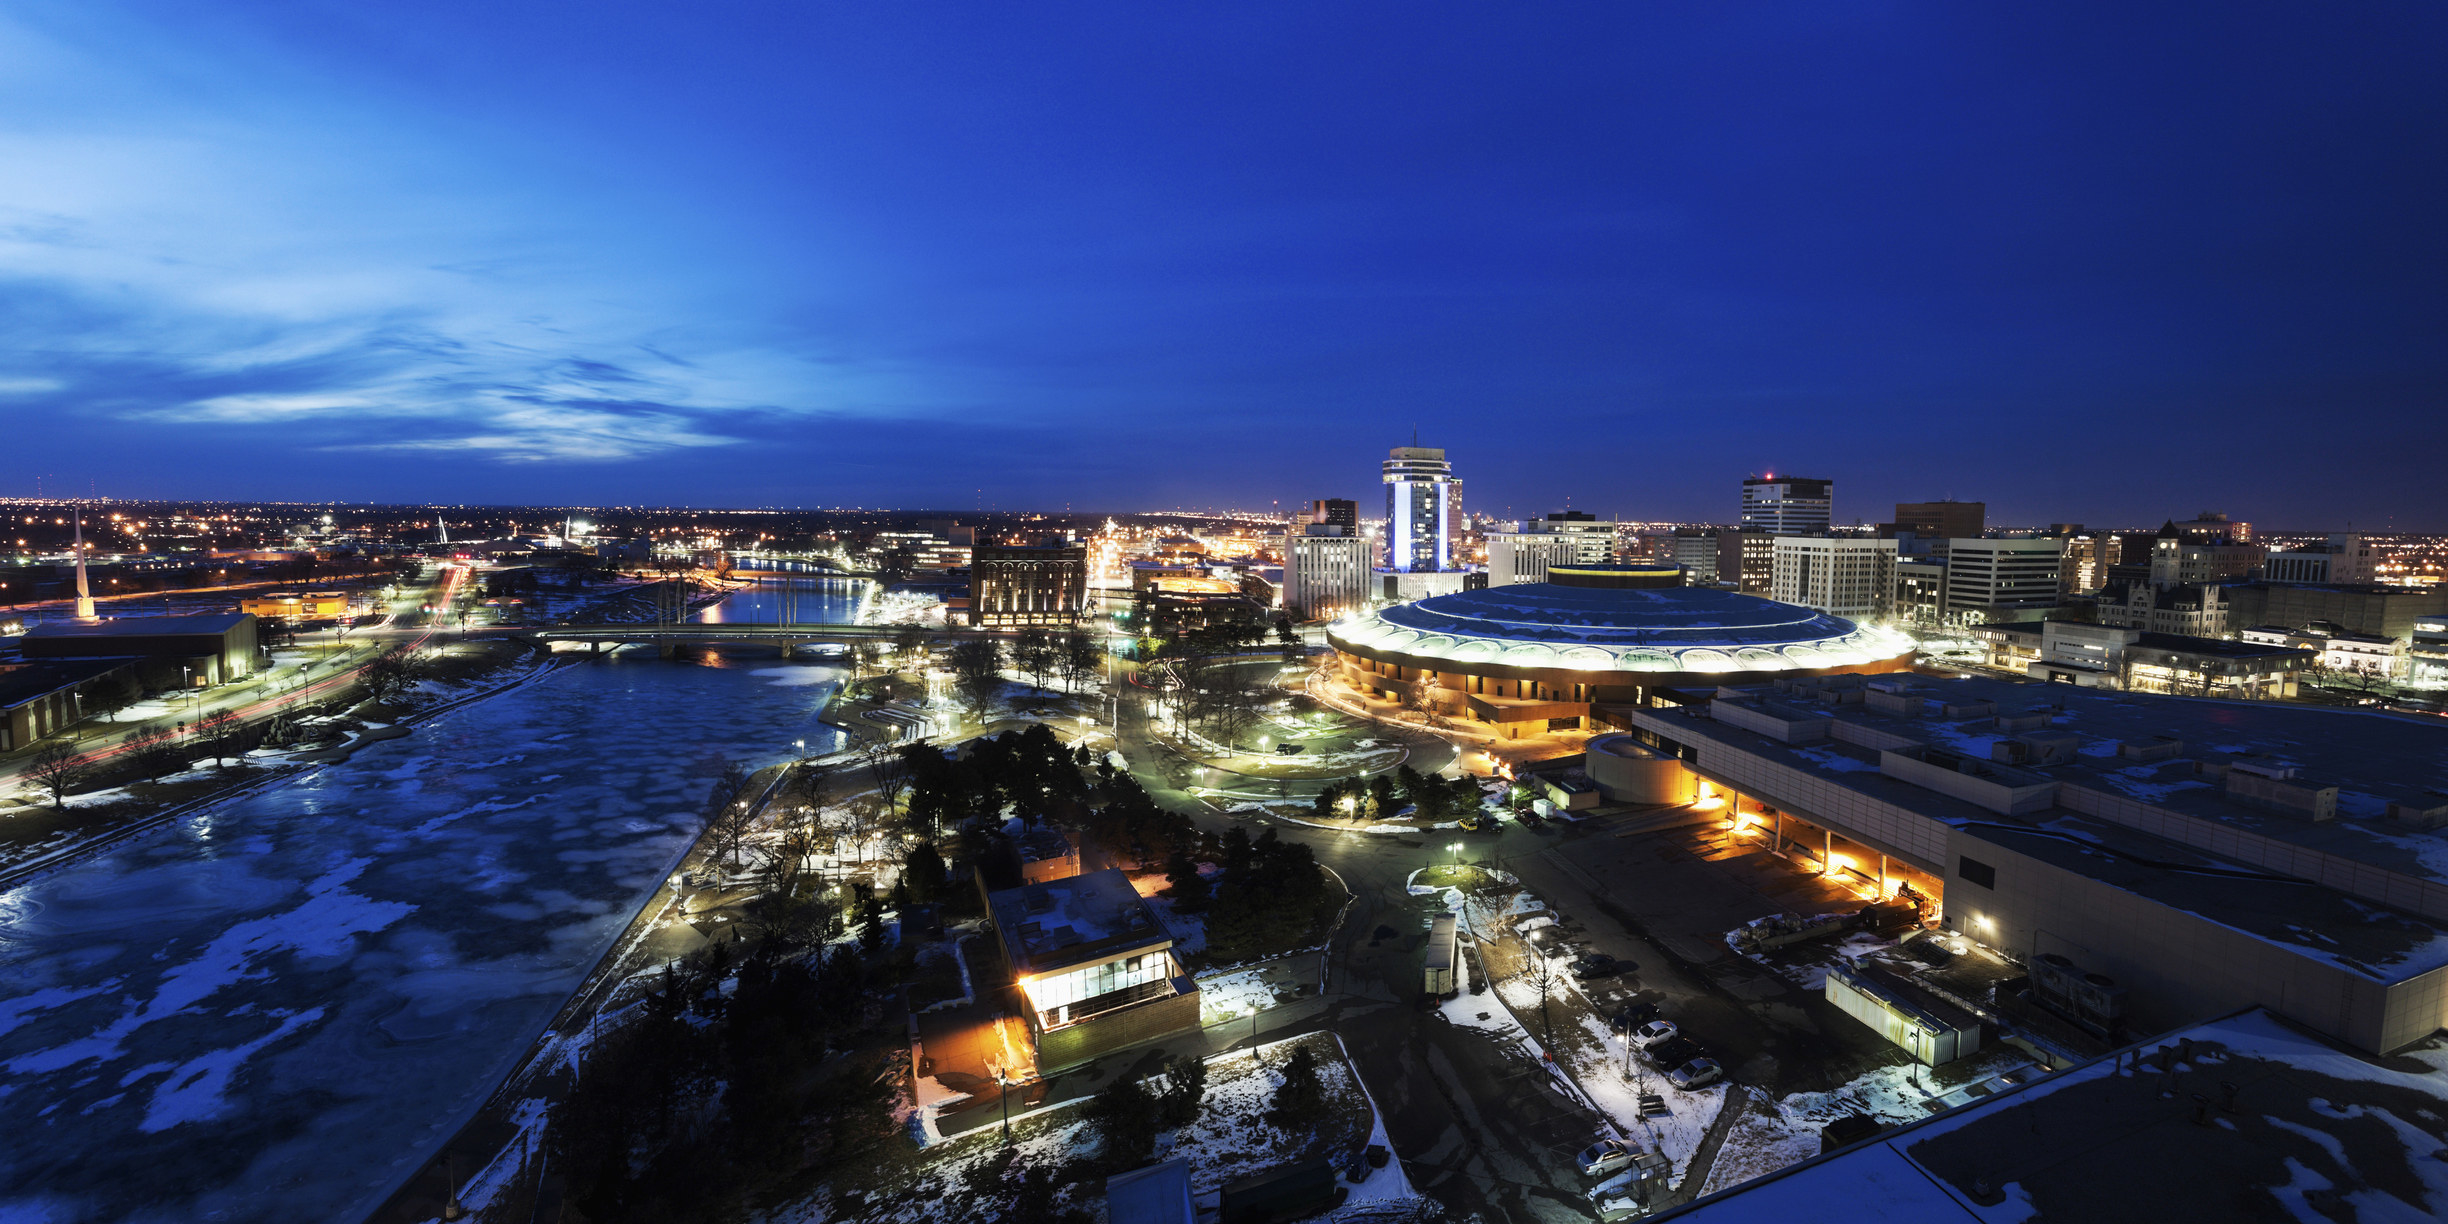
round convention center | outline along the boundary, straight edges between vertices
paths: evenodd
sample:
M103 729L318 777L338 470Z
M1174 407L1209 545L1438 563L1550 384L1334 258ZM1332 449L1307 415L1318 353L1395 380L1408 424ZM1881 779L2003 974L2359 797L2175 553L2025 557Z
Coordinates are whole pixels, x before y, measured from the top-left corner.
M1714 588L1685 586L1678 567L1608 564L1551 567L1548 581L1460 592L1346 617L1327 630L1344 682L1372 696L1489 725L1501 738L1522 738L1559 730L1592 729L1593 706L1654 704L1660 690L1742 685L1802 676L1895 671L1910 665L1915 644L1905 635L1760 597Z

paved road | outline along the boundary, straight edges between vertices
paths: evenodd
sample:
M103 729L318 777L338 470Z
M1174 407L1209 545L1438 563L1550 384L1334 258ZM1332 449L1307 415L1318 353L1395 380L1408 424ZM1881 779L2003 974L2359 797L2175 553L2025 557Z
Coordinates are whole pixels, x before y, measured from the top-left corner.
M1446 1204L1458 1218L1515 1221L1582 1221L1590 1218L1582 1179L1570 1158L1598 1132L1601 1122L1555 1090L1547 1073L1474 1031L1461 1029L1416 1006L1421 987L1418 949L1433 902L1406 893L1410 873L1441 858L1441 840L1348 833L1248 816L1230 817L1182 789L1188 770L1176 753L1151 743L1143 695L1133 689L1125 698L1121 718L1123 750L1135 776L1161 803L1193 814L1203 827L1220 832L1238 820L1274 829L1280 838L1308 846L1356 898L1330 950L1326 992L1311 1024L1340 1033L1386 1119L1390 1138L1414 1184ZM1470 857L1537 854L1553 839L1510 827L1499 835L1469 835ZM1452 763L1452 746L1431 736L1395 729L1385 734L1406 738L1411 766L1432 773ZM1317 782L1293 782L1288 789L1294 800L1315 794Z
M143 724L86 723L78 729L85 762L100 762L134 750L126 737L132 732L175 733L174 723L198 724L232 718L246 723L284 708L326 700L350 685L367 661L396 647L425 644L439 633L428 617L414 611L420 604L441 604L457 595L469 570L446 567L427 585L403 595L378 627L343 632L335 630L299 635L295 646L313 650L317 657L302 667L269 668L251 677L178 698L170 714ZM15 784L33 754L31 746L0 761L0 789Z

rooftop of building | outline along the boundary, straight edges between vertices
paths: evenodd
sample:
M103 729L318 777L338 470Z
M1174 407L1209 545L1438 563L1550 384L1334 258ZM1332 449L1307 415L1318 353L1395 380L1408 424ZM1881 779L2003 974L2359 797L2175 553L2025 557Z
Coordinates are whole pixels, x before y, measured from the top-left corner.
M2055 809L2031 824L2000 819L1962 824L1970 835L2166 906L2239 930L2300 955L2309 955L2381 983L2392 983L2448 965L2448 933L2424 920L2376 906L2310 882L2238 867L2206 854L2105 821Z
M990 893L987 903L1017 973L1026 976L1107 960L1132 950L1169 946L1173 938L1120 869L1107 869Z
M93 621L56 620L43 622L32 627L25 636L30 639L106 637L142 637L223 634L252 617L247 613L229 612L174 615L122 617Z
M2144 631L2133 643L2139 647L2227 659L2272 659L2287 656L2308 656L2308 652L2286 647L2240 641Z
M1793 605L1711 587L1594 587L1531 582L1438 596L1351 618L1334 626L1333 636L1343 644L1464 663L1633 671L1767 671L1843 667L1894 658L1913 649L1908 638ZM1632 566L1626 572L1651 571L1659 567Z
M128 660L119 658L48 660L0 664L0 710L6 710L107 673L128 664Z
M2386 1060L2361 1056L2256 1009L2196 1026L1886 1133L1699 1200L1663 1217L1711 1224L1805 1218L1821 1224L1962 1219L1997 1224L2030 1220L2435 1219L2448 1204L2448 1163L2438 1158L2448 1134L2448 1052L2438 1039Z
M2261 702L2168 697L1973 677L1949 680L1897 677L1877 684L1921 700L1920 714L1895 714L1859 702L1824 706L1807 697L1757 690L1744 700L1776 717L1826 716L1921 743L1975 762L1991 762L1995 745L2024 735L2074 739L2071 758L2056 764L1984 765L1995 772L2084 787L2416 878L2448 883L2448 836L2392 823L2385 818L2391 800L2436 807L2448 788L2448 724L2428 718ZM2061 805L2013 821L1988 808L1884 774L1879 751L1833 738L1793 746L1722 721L1670 716L1669 735L1689 740L1715 740L1816 774L1835 784L1954 825L2020 823L2039 830L2063 826L2074 836L2114 844ZM2338 788L2333 820L2254 806L2230 795L2217 775L2239 765L2266 775L2291 775L2295 786ZM2327 951L2334 947L2275 927L2256 932L2276 941ZM2171 844L2152 837L2141 854L2160 861L2188 862ZM2376 945L2362 953L2373 965L2413 963ZM2124 743L2149 744L2156 759L2133 759L2119 753ZM2043 720L2022 731L1997 727L1997 717Z

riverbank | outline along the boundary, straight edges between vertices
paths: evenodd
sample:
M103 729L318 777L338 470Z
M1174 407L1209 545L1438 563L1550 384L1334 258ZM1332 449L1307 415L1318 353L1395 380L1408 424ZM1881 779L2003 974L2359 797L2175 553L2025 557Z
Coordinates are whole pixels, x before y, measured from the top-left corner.
M338 742L291 750L260 748L205 768L189 769L154 782L139 781L71 797L66 808L45 803L0 814L0 887L11 886L172 822L193 816L320 768L348 760L366 745L403 736L416 724L534 681L560 665L553 657L518 643L477 643L422 682L429 699L388 708L365 701L361 686L350 685L334 700L314 702L318 708L349 702L343 713L321 717L326 728L339 736ZM259 721L288 715L284 708Z

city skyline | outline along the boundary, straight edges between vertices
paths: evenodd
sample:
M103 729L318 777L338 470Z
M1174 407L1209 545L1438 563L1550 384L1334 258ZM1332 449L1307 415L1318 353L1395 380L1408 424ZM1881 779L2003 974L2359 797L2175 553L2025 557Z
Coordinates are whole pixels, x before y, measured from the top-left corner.
M82 489L131 498L1149 509L1369 497L1366 464L1413 431L1473 472L1471 509L1522 517L1571 503L1615 516L1723 522L1731 478L1787 468L1837 479L1840 524L1941 495L1987 499L1995 522L2141 522L2205 506L2308 530L2448 528L2448 497L2420 463L2448 434L2441 298L2448 107L2424 84L2441 19L2430 11L1849 15L1566 12L1534 27L1493 15L1269 12L1147 15L1117 26L1080 7L944 24L913 14L748 7L676 21L649 8L377 11L133 4L27 6L0 25L13 73L0 306L14 339L0 379L0 494ZM1266 439L1264 464L1187 461L1232 437ZM1551 441L1534 473L1517 462L1525 432Z

